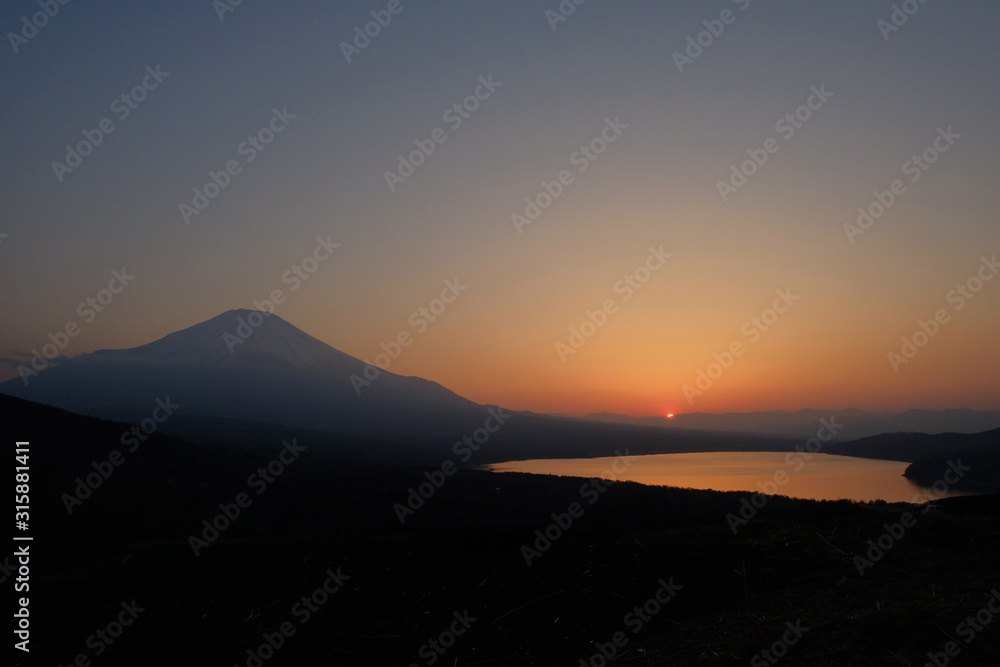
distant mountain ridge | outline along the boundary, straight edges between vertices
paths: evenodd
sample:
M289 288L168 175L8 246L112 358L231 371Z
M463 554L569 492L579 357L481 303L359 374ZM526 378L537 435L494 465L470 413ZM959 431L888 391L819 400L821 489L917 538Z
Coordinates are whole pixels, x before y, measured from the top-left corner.
M604 412L587 414L583 419L612 423L762 434L766 433L807 438L812 437L820 426L819 419L833 417L844 426L835 436L836 440L846 441L887 433L977 433L1000 428L1000 411L978 411L966 409L937 410L915 409L896 414L875 413L854 408L844 410L806 409L792 412L784 411L773 411L742 413L681 413L671 419L661 416L633 417Z

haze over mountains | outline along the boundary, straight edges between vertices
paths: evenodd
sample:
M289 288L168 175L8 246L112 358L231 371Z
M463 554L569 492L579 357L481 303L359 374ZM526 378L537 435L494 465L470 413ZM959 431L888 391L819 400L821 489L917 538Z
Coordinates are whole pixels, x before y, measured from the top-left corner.
M481 429L491 415L504 414L476 461L611 455L616 449L629 447L634 454L704 451L784 451L816 435L822 420L832 416L845 426L836 433L841 442L895 431L979 432L1000 426L1000 413L918 410L890 417L852 409L841 413L816 410L717 415L701 414L638 418L603 413L581 418L499 410L496 406L479 405L432 381L379 370L301 331L278 316L250 310L234 310L131 349L103 350L62 360L37 375L0 383L0 392L85 415L137 423L149 416L161 398L180 406L163 428L180 436L204 439L214 431L227 441L280 439L291 429L366 441L364 448L440 457L454 442ZM874 442L868 455L878 457Z
M161 430L198 441L263 444L297 433L384 459L436 462L454 453L453 444L478 432L477 463L521 458L611 455L616 449L631 447L634 453L659 453L676 451L785 450L793 443L769 436L729 436L643 426L604 424L530 413L514 413L472 402L431 381L377 370L305 333L277 316L250 310L232 310L142 346L117 350L102 350L63 360L24 382L19 377L0 384L1 393L95 417L137 423L149 416L160 398L179 405ZM490 432L485 446L483 426L503 426Z
M941 410L916 409L897 414L879 413L851 408L846 410L807 409L796 411L773 411L746 413L681 413L670 419L662 416L632 417L604 412L587 414L585 419L604 422L665 427L701 429L731 432L779 434L807 438L815 434L822 418L828 419L832 416L845 427L834 436L838 440L853 440L886 433L978 433L1000 427L1000 412L963 409Z

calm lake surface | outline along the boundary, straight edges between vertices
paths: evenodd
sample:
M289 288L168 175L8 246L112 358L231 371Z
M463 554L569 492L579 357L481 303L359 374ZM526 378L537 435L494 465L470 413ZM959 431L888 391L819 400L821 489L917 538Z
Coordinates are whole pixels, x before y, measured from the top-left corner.
M621 461L616 465L621 474L612 471L611 466L618 460L614 457L586 459L540 459L508 462L488 465L484 469L500 472L520 472L593 478L615 479L646 484L726 491L756 491L809 499L824 500L848 499L857 501L884 500L890 502L923 502L941 497L902 476L908 463L814 453L808 463L796 458L787 463L785 452L709 452L631 456L631 466L625 469ZM945 496L970 495L965 492L947 492ZM787 476L782 478L779 471Z

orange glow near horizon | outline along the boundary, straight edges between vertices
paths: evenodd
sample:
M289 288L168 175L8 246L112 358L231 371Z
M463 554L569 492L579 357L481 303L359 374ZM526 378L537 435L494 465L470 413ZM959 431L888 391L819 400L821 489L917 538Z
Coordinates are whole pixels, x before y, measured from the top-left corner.
M714 295L718 308L707 309L672 298L673 282L683 278L664 275L662 285L651 283L563 363L555 350L555 342L567 339L569 328L579 324L578 308L561 308L558 316L541 317L546 304L541 298L505 305L504 317L489 316L488 300L480 302L463 295L437 323L418 336L389 366L389 372L429 379L477 403L500 405L509 409L573 415L608 412L632 416L784 410L857 408L875 412L901 412L913 408L1000 410L1000 360L995 353L992 318L1000 308L1000 289L980 295L895 374L887 361L886 352L899 348L899 331L911 331L926 309L920 301L901 312L884 313L881 321L841 320L843 310L824 316L831 295L820 292L799 304L754 343L740 333L740 325L773 299L763 287L753 306ZM381 351L380 342L390 341L407 326L408 306L397 308L402 314L364 326L301 302L281 308L277 314L305 332L354 357L372 360ZM205 305L182 321L158 311L142 326L118 326L110 314L73 340L70 355L102 348L133 348L219 314ZM699 373L711 371L717 354L730 366L709 384L698 385ZM729 364L724 354L733 340L744 341L745 352ZM685 395L685 386L702 393ZM29 346L39 344L35 338L27 337Z
M31 114L11 114L6 153L25 168L0 183L6 215L0 231L1 378L17 378L17 364L47 345L66 356L145 344L233 309L273 307L276 316L347 355L371 362L407 341L386 370L433 381L474 402L542 413L674 416L678 426L692 413L855 408L875 412L936 409L1000 410L998 226L995 34L1000 3L973 3L910 29L886 50L867 3L814 3L791 13L777 3L754 3L753 19L681 76L663 63L704 21L697 3L632 3L575 13L565 39L540 39L550 28L530 3L461 3L461 14L444 5L423 11L427 28L381 40L358 67L329 66L344 55L328 36L355 24L348 3L312 3L309 21L270 2L240 18L290 38L276 45L274 67L256 67L257 41L233 42L232 86L221 86L201 47L178 49L171 29L188 21L183 13L143 35L174 54L180 75L126 123L133 141L116 135L70 177L49 167L85 121L124 85L118 69L72 62L97 78L68 92L42 57L11 70L10 88L40 95ZM257 161L236 150L239 138L259 128L276 103L298 118ZM185 212L230 157L248 167L196 217ZM139 277L98 311L87 306L122 269ZM71 54L86 52L93 30L75 30L59 43ZM451 105L475 91L477 109L456 127ZM811 108L810 119L788 134L787 113ZM498 90L483 100L476 75L493 76ZM915 173L909 157L930 152L937 157ZM430 34L452 50L422 49ZM825 82L830 102L810 103ZM906 194L883 194L898 179ZM190 124L190 108L206 109Z

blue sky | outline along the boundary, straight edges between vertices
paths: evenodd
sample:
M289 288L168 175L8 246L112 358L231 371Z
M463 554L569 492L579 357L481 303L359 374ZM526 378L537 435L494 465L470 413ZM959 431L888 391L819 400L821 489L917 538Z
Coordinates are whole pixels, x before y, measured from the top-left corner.
M681 400L681 390L778 290L791 285L804 294L800 309L741 362L697 407L716 410L807 407L798 403L869 407L997 407L995 333L1000 284L990 285L900 374L885 359L998 244L996 177L1000 7L986 0L926 3L886 38L878 22L892 18L892 2L585 2L553 30L545 12L559 11L559 2L408 2L348 64L341 46L389 2L245 1L220 17L211 1L68 3L15 52L8 37L0 59L4 96L0 153L5 166L0 264L3 355L17 358L78 316L77 304L106 287L112 270L127 267L137 278L68 345L65 354L137 345L284 288L281 316L344 351L364 359L406 326L408 316L456 275L471 285L467 293L391 370L429 377L479 401L579 413L603 407L639 414ZM553 349L619 279L661 243L674 254L673 262L566 364ZM863 235L850 242L842 228L903 174L902 166L950 126L961 138ZM812 87L825 85L834 95L728 201L721 201L717 183L773 136L777 120L806 103ZM510 220L598 134L609 117L629 127L520 235ZM448 135L406 181L390 192L384 174L438 127ZM178 208L233 159L241 169L205 210L186 223ZM342 246L293 294L281 277L327 236ZM75 169L58 180L51 166L108 117L116 126ZM238 146L267 126L277 108L295 117L251 163ZM674 56L726 10L732 21L679 73ZM443 113L474 93L482 76L500 85L453 131ZM123 119L111 107L157 67L169 74ZM4 33L19 32L40 4L16 0L0 9ZM841 356L835 369L819 362Z

